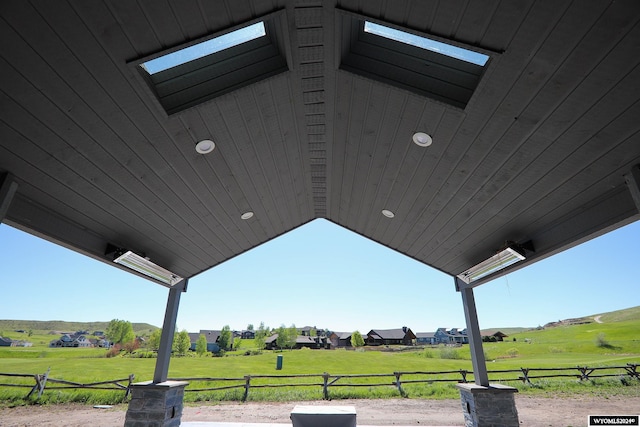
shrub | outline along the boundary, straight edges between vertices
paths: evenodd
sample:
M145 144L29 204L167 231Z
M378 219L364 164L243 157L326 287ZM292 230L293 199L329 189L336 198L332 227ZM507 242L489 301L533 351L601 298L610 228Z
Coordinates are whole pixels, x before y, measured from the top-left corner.
M507 354L508 356L513 358L518 356L519 352L517 348L511 348L507 350Z
M115 344L107 351L106 356L108 358L114 357L119 355L121 348L122 347L118 344Z
M132 353L139 348L139 343L138 341L134 339L134 340L127 342L122 345L122 349L127 353Z
M611 344L607 341L604 333L599 333L596 339L596 345L599 347L607 348L611 347Z
M452 348L444 348L440 350L440 358L443 359L459 359L461 358L458 351L456 349Z

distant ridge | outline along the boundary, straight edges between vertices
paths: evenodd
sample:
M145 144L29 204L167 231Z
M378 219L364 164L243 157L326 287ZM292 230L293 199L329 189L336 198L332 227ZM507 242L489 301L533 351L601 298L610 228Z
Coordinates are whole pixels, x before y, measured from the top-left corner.
M570 318L546 323L542 328L549 328L581 324L594 323L597 317L599 322L610 323L626 321L640 320L640 306L636 306L625 309L609 312L596 314L575 318ZM537 329L537 327L505 327L503 328L490 328L481 330L481 334L484 336L492 335L499 331L508 335L520 332L524 332L533 329Z
M21 330L26 330L48 332L52 331L69 332L84 330L90 333L94 331L105 331L110 321L98 322L79 322L52 320L48 321L22 320L0 320L0 332L5 332ZM133 331L138 335L142 335L149 334L153 331L160 328L146 323L132 323Z
M599 317L601 322L606 323L640 320L640 306L638 306L606 313L601 313L592 317Z

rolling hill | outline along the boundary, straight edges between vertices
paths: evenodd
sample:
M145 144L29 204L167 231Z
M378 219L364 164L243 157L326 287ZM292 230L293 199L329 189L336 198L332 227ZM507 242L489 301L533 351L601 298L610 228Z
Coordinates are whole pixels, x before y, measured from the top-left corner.
M557 321L553 321L545 324L543 328L546 329L557 327L595 323L612 323L630 321L640 321L640 306L604 313L589 315L577 318L569 318ZM502 332L509 335L525 332L530 330L539 329L539 327L503 327L501 328L489 328L481 330L481 335L486 336L491 335L498 331Z
M52 320L48 321L22 320L0 320L0 332L5 331L31 330L35 332L47 333L51 331L69 332L73 332L82 330L91 332L96 331L103 331L108 327L109 321L99 322L79 322ZM159 328L147 323L132 323L133 330L138 335L146 335Z

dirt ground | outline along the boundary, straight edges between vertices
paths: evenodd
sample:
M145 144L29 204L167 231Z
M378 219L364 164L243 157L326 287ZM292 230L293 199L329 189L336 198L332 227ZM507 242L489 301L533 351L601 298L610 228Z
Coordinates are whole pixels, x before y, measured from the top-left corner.
M464 426L464 421L460 400L385 399L381 400L345 400L335 401L259 403L223 403L186 406L181 420L199 422L290 423L289 415L295 405L343 405L356 406L358 425L387 426ZM640 396L603 398L585 397L567 399L559 398L542 398L516 395L516 404L521 425L530 427L587 426L587 415L640 415ZM0 426L123 426L127 405L120 405L105 409L79 405L54 405L7 408L0 409Z

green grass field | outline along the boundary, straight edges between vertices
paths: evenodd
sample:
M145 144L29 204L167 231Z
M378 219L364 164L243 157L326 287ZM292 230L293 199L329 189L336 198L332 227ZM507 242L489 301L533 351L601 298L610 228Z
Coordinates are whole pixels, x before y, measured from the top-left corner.
M581 393L604 395L640 395L640 380L621 380L621 376L583 381L573 378L532 380L532 386L517 380L519 374L491 373L491 371L586 366L590 367L621 366L640 363L640 309L603 314L600 322L520 332L510 336L503 342L483 344L490 379L517 379L507 383L516 387L523 393L554 396ZM238 378L238 381L212 382L191 381L188 390L244 383L243 376L319 374L341 375L354 374L392 374L397 371L473 371L468 346L456 347L415 348L405 351L384 351L368 349L364 351L328 350L299 350L278 352L264 351L260 354L244 355L255 347L252 340L244 340L237 351L229 352L223 357L198 357L194 355L172 358L169 373L170 378ZM48 342L54 337L36 330L30 339L35 345L29 348L0 348L0 373L42 374L50 368L50 378L85 383L126 378L133 373L137 382L152 379L156 359L135 357L106 357L106 350L93 348L83 349L47 348ZM321 376L285 380L277 378L252 379L249 400L322 399ZM392 384L393 376L368 378L341 378L329 392L332 399L398 397L400 392ZM458 393L454 382L437 382L443 379L461 380L460 373L425 376L403 376L402 381L427 378L434 382L402 385L407 397L456 398ZM120 402L125 394L119 391L70 390L46 389L40 401L54 403L70 401L111 404ZM195 391L186 393L185 401L222 400L241 400L243 388L219 391ZM11 405L24 403L28 388L0 387L0 402ZM281 384L286 381L316 385L305 387L280 387L258 388L254 386ZM32 379L20 380L0 376L0 382L35 384ZM277 355L283 356L283 370L275 370ZM3 332L10 338L24 339L23 334ZM372 386L379 383L389 384L383 387Z

